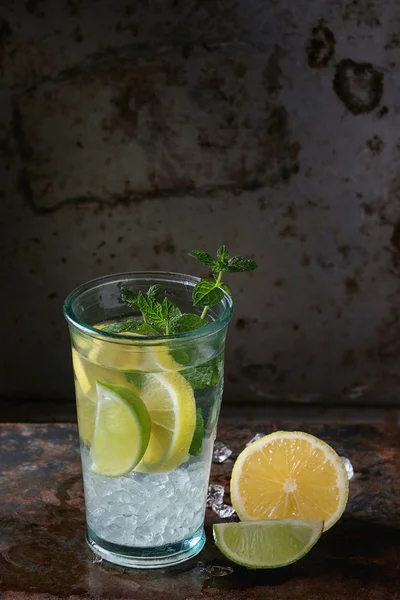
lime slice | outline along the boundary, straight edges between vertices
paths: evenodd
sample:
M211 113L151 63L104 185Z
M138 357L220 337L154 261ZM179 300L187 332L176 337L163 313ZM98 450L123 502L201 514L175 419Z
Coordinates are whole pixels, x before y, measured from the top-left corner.
M97 383L97 408L95 425L90 456L93 462L91 469L94 473L105 476L115 477L127 474L140 462L146 450L149 441L151 426L149 414L142 400L131 390L122 386L101 383Z
M76 405L77 409L79 436L82 441L89 446L91 445L93 436L96 412L96 403L84 394L78 381L75 378Z
M193 437L196 423L196 408L193 390L184 377L176 372L147 374L140 395L145 404L151 419L151 435L147 450L142 461L135 470L143 472L165 472L173 470L186 460Z
M283 567L297 561L308 553L320 537L323 529L323 521L317 520L306 520L285 519L281 520L251 521L236 523L214 524L213 529L215 543L223 554L233 562L252 569L262 569Z

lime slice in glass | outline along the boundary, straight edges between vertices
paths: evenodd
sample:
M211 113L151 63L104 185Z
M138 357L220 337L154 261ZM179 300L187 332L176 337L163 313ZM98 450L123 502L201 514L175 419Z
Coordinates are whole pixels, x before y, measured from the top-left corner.
M262 569L283 567L296 561L306 555L318 540L323 530L323 521L314 520L281 519L283 520L247 521L236 523L222 523L213 525L213 533L216 544L222 553L233 562L251 569Z
M142 400L131 390L122 386L102 383L97 382L97 403L96 416L90 456L93 462L91 469L96 474L113 477L124 475L132 471L141 460L147 448L150 436L151 422L147 409Z

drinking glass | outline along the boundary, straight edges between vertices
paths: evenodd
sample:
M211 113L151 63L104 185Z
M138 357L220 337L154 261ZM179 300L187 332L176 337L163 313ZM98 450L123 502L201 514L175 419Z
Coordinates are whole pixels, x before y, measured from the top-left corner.
M227 295L207 312L208 324L202 328L175 335L146 337L129 333L118 334L102 331L105 324L140 315L123 304L120 297L121 286L135 293L146 292L151 285L162 284L162 294L167 297L184 312L193 312L192 293L199 278L181 274L153 272L134 272L109 276L88 282L71 292L64 303L64 313L70 329L86 512L87 543L96 554L110 562L128 567L146 568L163 567L185 561L199 553L205 543L204 518L211 461L222 396L225 338L233 307L231 298ZM104 475L94 468L91 450L96 436L104 435L100 429L105 423L99 416L100 407L111 389L126 397L139 397L147 407L151 425L148 445L141 462L130 471L116 476ZM125 427L120 421L112 422L112 413L106 427Z

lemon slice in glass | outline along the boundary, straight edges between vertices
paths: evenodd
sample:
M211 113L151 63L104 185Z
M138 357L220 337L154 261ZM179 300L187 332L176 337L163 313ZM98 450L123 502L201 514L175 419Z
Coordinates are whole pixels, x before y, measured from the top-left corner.
M196 407L193 389L183 376L176 372L165 372L146 375L140 394L150 416L151 422L151 433L147 450L141 462L135 470L143 472L166 472L174 469L187 459L196 424Z

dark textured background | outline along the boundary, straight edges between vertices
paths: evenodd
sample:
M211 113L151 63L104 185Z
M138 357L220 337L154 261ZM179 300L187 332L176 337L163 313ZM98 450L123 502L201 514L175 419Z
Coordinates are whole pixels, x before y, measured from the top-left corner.
M255 257L262 267L253 274L228 278L236 300L236 312L228 338L226 402L255 401L332 402L396 404L398 398L400 226L399 40L400 6L395 0L139 0L135 2L104 0L2 0L0 10L0 121L2 299L1 304L3 350L0 372L3 396L53 402L73 398L67 329L60 309L65 296L75 285L104 274L132 269L170 269L204 274L185 254L195 246L211 251L223 241L236 252Z

